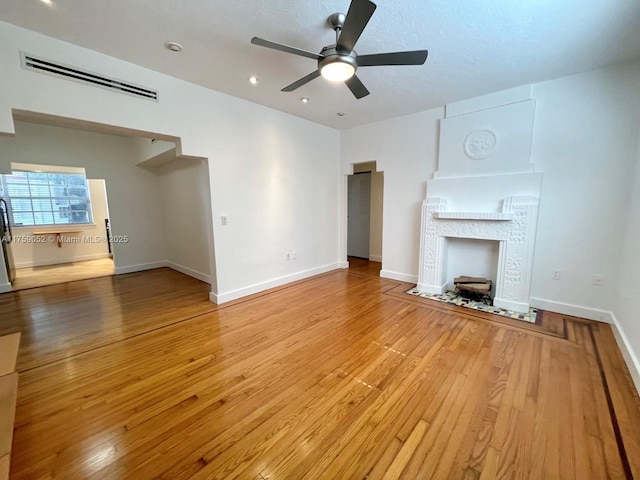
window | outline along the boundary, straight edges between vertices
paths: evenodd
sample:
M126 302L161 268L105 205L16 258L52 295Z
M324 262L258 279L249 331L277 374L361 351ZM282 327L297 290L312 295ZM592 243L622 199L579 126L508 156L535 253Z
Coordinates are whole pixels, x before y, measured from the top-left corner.
M21 168L15 168L16 164L12 164L13 170L11 175L1 175L3 195L9 204L12 222L15 226L32 226L70 224L83 224L92 223L89 191L84 170L62 167L44 167L46 171L34 168L41 166L19 164ZM67 171L53 172L56 168ZM33 171L24 167L34 167Z

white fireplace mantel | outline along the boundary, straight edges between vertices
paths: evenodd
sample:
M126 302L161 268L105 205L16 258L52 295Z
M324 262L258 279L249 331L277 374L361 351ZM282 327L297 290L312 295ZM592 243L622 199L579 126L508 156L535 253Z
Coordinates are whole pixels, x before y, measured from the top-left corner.
M443 293L446 288L446 238L462 238L499 241L498 272L495 288L494 305L519 312L528 312L535 237L539 198L534 196L512 196L503 200L501 212L458 212L449 210L447 198L429 197L423 202L418 290L433 293Z

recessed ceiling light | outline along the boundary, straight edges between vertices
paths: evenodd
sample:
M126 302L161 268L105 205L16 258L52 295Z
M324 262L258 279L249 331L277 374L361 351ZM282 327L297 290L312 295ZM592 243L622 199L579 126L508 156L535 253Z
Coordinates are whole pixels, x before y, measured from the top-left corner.
M165 48L166 48L171 51L175 52L179 52L183 50L183 46L175 42L171 42L169 41L165 43Z
M52 5L53 1L51 0L41 0L41 2L48 5Z
M300 101L305 104L309 102L309 98L307 97L302 97L301 99L300 97Z
M345 116L345 113L343 112L338 112L337 115L341 117Z
M250 76L248 80L253 85L257 85L258 81L259 83L259 78L255 76Z

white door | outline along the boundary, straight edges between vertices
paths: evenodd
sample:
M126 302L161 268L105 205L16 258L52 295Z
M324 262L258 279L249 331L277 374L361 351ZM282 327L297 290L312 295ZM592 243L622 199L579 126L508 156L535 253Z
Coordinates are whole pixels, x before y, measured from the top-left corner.
M348 176L348 227L347 252L348 256L358 257L368 259L369 255L370 213L371 177L371 172L366 172Z

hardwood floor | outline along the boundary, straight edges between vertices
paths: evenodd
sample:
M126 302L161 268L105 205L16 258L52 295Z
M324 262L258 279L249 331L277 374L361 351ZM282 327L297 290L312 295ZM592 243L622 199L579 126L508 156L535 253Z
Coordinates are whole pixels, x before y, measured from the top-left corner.
M362 271L335 271L219 306L207 302L208 286L171 270L161 269L142 273L94 279L0 295L0 333L19 330L24 333L17 367L20 372L11 478L192 479L524 479L640 479L640 406L609 326L545 312L546 325L529 326L403 294L411 285L383 279Z
M73 281L112 275L114 274L114 264L112 258L104 258L92 260L29 268L18 269L15 281L13 283L12 287L14 291L49 285L58 284Z

